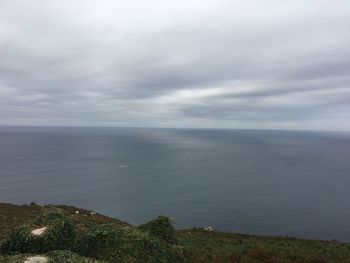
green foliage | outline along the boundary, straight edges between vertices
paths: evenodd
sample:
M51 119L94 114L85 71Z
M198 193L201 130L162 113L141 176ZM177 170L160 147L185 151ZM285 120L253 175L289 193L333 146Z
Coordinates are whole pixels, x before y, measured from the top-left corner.
M19 252L22 253L44 253L53 250L69 249L73 244L76 234L74 223L62 214L56 213L48 214L40 217L32 223L23 225L13 231L5 241L1 244L0 251L3 254L7 254ZM48 227L41 236L35 236L30 232L33 230L42 227Z
M129 232L127 245L129 246L127 248L133 257L138 259L142 259L142 262L183 262L183 258L180 247L173 246L149 234L150 233L140 231L135 229L135 230Z
M173 244L177 244L177 240L175 231L172 220L170 218L163 216L158 216L158 217L137 227L142 231L144 231L168 243Z
M47 254L48 259L49 259L48 263L102 263L102 261L98 261L90 258L82 257L75 253L68 251L52 251Z
M35 220L31 223L23 225L12 232L9 237L5 240L1 246L1 254L25 253L42 254L52 251L59 250L68 250L76 252L79 255L109 262L182 262L183 259L180 248L173 245L175 234L172 225L169 219L165 217L160 217L146 224L144 228L126 228L109 224L94 224L87 228L77 231L73 222L64 215L60 213L53 212L44 215ZM63 259L69 262L73 262L75 255L60 251L52 254L54 260L64 262ZM47 227L41 236L32 235L31 230L43 227ZM167 243L171 240L171 244Z
M176 249L165 242L137 229L116 227L112 225L103 224L93 226L86 231L82 233L77 241L76 252L81 255L98 259L104 260L108 262L128 262L132 261L141 262L182 262L182 256Z
M45 248L43 252L54 250L63 249L68 249L72 246L76 236L76 231L74 223L66 218L60 220L56 220L51 226L49 226L47 231L43 236L43 241Z
M97 225L94 225L78 236L74 250L81 255L101 259L109 260L120 257L120 251L122 244L123 236L125 236L125 231L121 228L119 228L109 224L101 224Z
M90 216L90 213L75 215L76 208L67 208L5 205L0 205L0 238L7 236L0 247L2 253L11 255L0 255L0 262L15 263L23 262L30 255L46 254L49 259L49 263L82 263L153 262L168 262L172 263L183 262L250 262L290 263L294 262L319 263L327 262L334 263L350 262L350 243L341 243L334 241L303 240L294 238L253 236L230 233L211 232L200 229L195 229L176 231L176 236L179 240L176 245L175 231L170 220L165 217L159 217L138 227L124 227L128 224L122 225L117 221L97 215ZM42 236L33 236L30 231L44 226L48 227ZM24 225L23 223L33 219L38 213L40 207L46 214L33 221ZM7 229L18 227L8 237ZM68 217L77 223L76 227ZM65 214L59 213L52 211L61 211Z
M209 232L202 229L193 229L189 230L183 230L177 232L180 244L184 245L184 251L186 262L242 262L246 263L251 262L288 263L300 262L313 263L324 263L322 262L337 263L350 262L350 244L326 241L308 240L280 237L274 237L254 236L231 233Z
M3 263L23 263L25 258L23 255L6 256L1 256L0 254L0 262Z
M62 213L56 212L51 212L46 214L45 214L39 217L35 220L33 222L34 225L38 226L42 225L53 224L61 221L66 221L68 220L66 216Z
M33 238L32 238L30 233L31 229L31 225L23 225L12 232L8 238L8 239L4 240L1 244L0 250L1 254L10 254L16 252L28 252L30 249L30 243Z

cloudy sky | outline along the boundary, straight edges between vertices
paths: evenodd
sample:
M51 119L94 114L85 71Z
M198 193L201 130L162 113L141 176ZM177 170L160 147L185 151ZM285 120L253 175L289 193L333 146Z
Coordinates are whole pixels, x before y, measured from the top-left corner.
M0 125L147 126L151 127L246 128L336 130L350 130L350 1L346 0L214 0L130 0L126 1L110 0L0 0Z

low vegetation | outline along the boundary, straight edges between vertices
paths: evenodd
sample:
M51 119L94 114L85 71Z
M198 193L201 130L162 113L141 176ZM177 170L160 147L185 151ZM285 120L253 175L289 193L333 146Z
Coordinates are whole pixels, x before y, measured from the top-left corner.
M123 228L114 226L107 224L101 224L99 225L95 225L82 232L77 240L77 245L73 250L81 255L99 259L109 262L133 262L142 259L142 262L182 262L182 256L176 248L176 247L143 231L136 228Z
M52 252L47 253L47 258L48 256L49 262L47 263L105 263L105 262L90 258L80 256L77 254L73 252L69 251L50 251Z
M76 230L73 221L62 214L57 212L52 212L45 215L43 215L33 221L23 225L13 230L8 237L8 238L3 241L0 247L0 251L2 254L25 253L45 253L54 250L67 250L74 246L76 235ZM33 235L31 231L42 227L46 227L45 232L41 235Z
M164 216L160 216L155 219L148 222L139 226L138 227L139 230L144 231L155 237L156 237L168 243L173 244L177 244L178 242L172 220L169 218Z
M208 231L199 228L175 231L172 220L164 216L158 217L137 227L131 226L127 223L86 210L68 206L39 206L35 204L20 206L5 204L0 204L0 252L0 262L16 263L22 262L31 255L42 255L48 258L48 263L93 263L126 262L244 262L319 262L350 262L350 244L333 241L322 241L306 240L282 237L263 237ZM41 235L33 235L32 230L46 228Z
M350 244L333 241L328 241L308 240L284 237L270 237L246 235L231 233L210 232L197 228L187 230L182 230L177 232L177 236L180 244L184 247L184 255L187 262L258 262L281 263L300 262L313 263L324 263L328 262L335 263L350 262Z
M2 255L27 254L47 254L51 261L56 258L62 262L71 260L75 260L76 256L82 256L86 259L78 259L83 261L89 258L106 262L183 262L182 248L174 244L177 243L175 235L175 231L170 220L165 217L160 217L144 225L148 227L137 227L121 226L116 224L96 222L89 224L76 224L77 219L73 220L61 212L54 211L44 214L29 222L14 229L2 242L0 246L0 252ZM32 233L39 229L44 229L40 236ZM75 214L80 215L76 210ZM56 251L53 255L51 251ZM161 233L162 229L166 232ZM70 254L71 251L76 254Z

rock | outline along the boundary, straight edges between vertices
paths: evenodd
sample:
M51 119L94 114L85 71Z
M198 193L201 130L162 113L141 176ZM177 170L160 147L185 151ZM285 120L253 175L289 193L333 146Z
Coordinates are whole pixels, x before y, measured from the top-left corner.
M79 214L79 211L75 211L75 214Z
M31 256L33 257L28 257L24 263L47 263L48 261L47 257L41 256Z
M209 226L209 227L204 228L205 231L213 232L215 230L213 228Z
M90 212L91 215L96 215L96 213L94 212Z
M35 229L31 231L32 234L36 236L38 236L42 235L47 228L48 227L43 227L41 228Z

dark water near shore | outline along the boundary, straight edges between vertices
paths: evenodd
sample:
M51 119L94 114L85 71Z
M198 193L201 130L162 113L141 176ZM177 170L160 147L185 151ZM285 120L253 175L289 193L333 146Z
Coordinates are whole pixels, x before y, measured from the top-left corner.
M69 204L90 209L137 224L163 213L176 219L176 227L211 226L219 230L268 235L285 235L308 238L350 241L350 135L341 133L292 132L284 131L143 129L115 128L38 128L0 127L0 202L27 203L34 201L44 204L49 203Z

